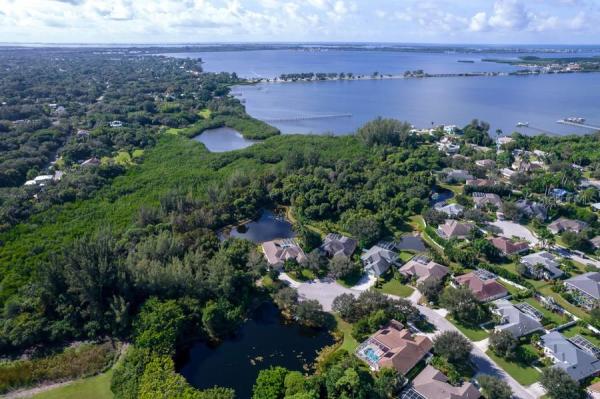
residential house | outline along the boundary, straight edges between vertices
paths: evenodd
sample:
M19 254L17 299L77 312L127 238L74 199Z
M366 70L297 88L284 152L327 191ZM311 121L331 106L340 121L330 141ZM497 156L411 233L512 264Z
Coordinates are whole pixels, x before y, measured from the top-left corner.
M444 205L444 203L439 203L435 204L434 209L439 212L446 214L448 216L452 217L456 217L460 216L464 212L464 208L462 205L456 204L450 204Z
M468 186L477 187L490 187L496 185L497 183L496 181L489 179L468 179L465 184Z
M521 257L520 262L527 267L528 273L536 278L542 278L548 280L557 278L563 275L563 272L559 269L559 264L553 255L546 251L542 251Z
M57 170L54 174L52 180L56 182L62 180L63 177L65 173L63 171Z
M587 390L588 394L591 399L600 399L600 382L596 382L588 387Z
M445 239L449 239L453 238L464 239L469 236L469 234L474 227L472 224L466 223L462 223L452 219L447 219L444 224L439 226L437 231L440 236Z
M119 120L114 120L109 123L109 126L113 128L119 128L123 126L123 122Z
M573 296L581 306L589 310L599 305L600 305L600 272L590 272L572 277L564 282L566 288Z
M476 209L480 209L485 208L490 205L494 206L498 210L502 210L502 200L497 194L491 193L474 192L472 194L474 205Z
M479 301L486 302L500 298L508 295L507 289L495 280L495 276L491 278L491 273L481 273L480 270L456 277L455 280L459 285L463 285L468 287Z
M579 381L588 377L597 375L600 370L600 360L593 355L576 345L571 341L567 339L559 332L553 331L541 337L541 341L544 349L544 353L554 362L554 367L563 368L574 380Z
M596 203L593 203L590 205L593 210L596 211L600 211L600 202Z
M88 137L90 134L89 130L79 129L76 134L77 137L79 138Z
M450 385L448 378L441 372L428 364L414 379L409 387L400 394L400 399L475 399L482 397L479 391L471 382L465 382L459 386Z
M498 299L492 303L496 306L492 311L501 318L501 323L495 326L495 331L508 331L516 338L528 335L536 331L543 330L543 327L538 318L528 312L527 313L522 310L528 308L518 308L509 301L505 299Z
M392 265L397 264L398 255L386 246L378 244L372 247L361 255L361 259L363 263L365 271L370 275L378 277L385 273Z
M262 243L262 250L269 265L273 268L281 268L286 260L295 260L299 263L306 261L306 256L304 252L294 239L284 239L280 240L275 240Z
M444 133L449 134L454 134L461 131L460 130L456 125L455 125L444 125L443 128Z
M492 160L488 159L484 159L482 160L476 160L475 163L478 166L485 169L491 169L495 168L496 164L496 162Z
M600 235L591 239L590 241L594 248L596 249L600 248Z
M537 202L529 200L521 199L523 200L518 200L515 204L520 213L531 219L535 218L541 221L545 221L547 218L547 210L545 206Z
M543 165L541 162L537 162L533 161L532 162L521 159L517 159L511 166L512 169L517 172L522 173L529 173L534 171L537 170L543 169Z
M331 233L326 236L324 241L320 248L322 252L324 252L328 257L341 256L350 257L354 252L358 244L357 240L339 234Z
M446 176L445 181L449 183L462 182L466 182L464 181L468 180L475 178L469 173L465 170L456 169L452 169L447 171L446 172Z
M502 254L507 255L511 255L521 253L529 249L529 243L526 241L514 241L508 238L504 237L496 237L489 239L490 243L499 250Z
M502 168L500 171L502 175L505 179L509 179L518 172L512 170L508 168Z
M400 374L405 375L427 355L432 348L432 342L429 338L419 335L414 335L399 322L394 319L384 327L376 332L358 347L356 351L356 355L368 364L372 369L376 371L386 367L396 369Z
M417 283L422 283L435 278L442 279L447 275L449 271L448 267L442 265L435 262L424 256L415 256L400 268L399 271L403 275L417 278Z
M513 138L511 137L506 136L502 136L497 138L497 143L500 145L504 145L513 142Z
M579 233L588 226L585 222L577 220L569 219L561 217L548 225L548 229L554 234L559 234L565 231L570 231L575 233Z

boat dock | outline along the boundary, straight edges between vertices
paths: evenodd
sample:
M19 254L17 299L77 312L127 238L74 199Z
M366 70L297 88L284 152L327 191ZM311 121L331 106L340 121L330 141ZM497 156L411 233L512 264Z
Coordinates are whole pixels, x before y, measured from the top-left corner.
M561 119L557 121L557 123L572 126L589 129L596 130L600 130L600 126L591 125L586 123L580 123L569 121L565 119Z

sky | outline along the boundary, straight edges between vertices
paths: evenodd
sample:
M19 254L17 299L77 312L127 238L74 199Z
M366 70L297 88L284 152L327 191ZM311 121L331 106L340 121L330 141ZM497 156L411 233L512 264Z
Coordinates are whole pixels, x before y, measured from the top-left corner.
M222 42L360 42L502 44L600 44L600 0L0 0L0 42L23 43L199 43Z

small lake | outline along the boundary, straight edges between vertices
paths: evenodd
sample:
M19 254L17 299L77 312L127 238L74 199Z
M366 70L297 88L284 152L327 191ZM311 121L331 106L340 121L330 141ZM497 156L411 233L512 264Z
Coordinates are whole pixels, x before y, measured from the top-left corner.
M399 250L404 250L420 252L425 252L427 249L422 239L419 236L407 235L401 238L396 244L396 248Z
M256 243L260 243L276 239L291 238L295 236L292 224L282 215L269 210L263 210L261 216L255 220L239 226L229 231L224 231L220 234L221 238L235 238L246 239Z
M440 189L439 189L432 194L430 203L433 205L440 203L444 203L450 199L453 198L454 194L452 191L444 188Z
M195 387L201 389L211 388L216 385L235 389L237 398L251 398L253 385L260 370L275 366L281 366L292 370L303 371L305 366L314 362L318 350L335 342L327 330L318 331L304 328L295 324L288 324L283 321L277 307L272 304L265 304L260 307L249 321L245 323L235 338L227 340L216 347L211 347L203 343L199 343L192 347L189 353L189 357L180 369L180 373Z
M220 127L222 128L208 129L193 139L204 144L210 152L223 152L242 149L253 145L256 141L245 139L242 134L235 130L227 127Z

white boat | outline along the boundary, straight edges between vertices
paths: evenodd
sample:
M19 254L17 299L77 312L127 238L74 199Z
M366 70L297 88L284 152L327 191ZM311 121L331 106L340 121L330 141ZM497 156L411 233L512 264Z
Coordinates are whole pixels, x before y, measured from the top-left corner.
M529 126L529 122L518 122L516 126L517 127L527 127Z

